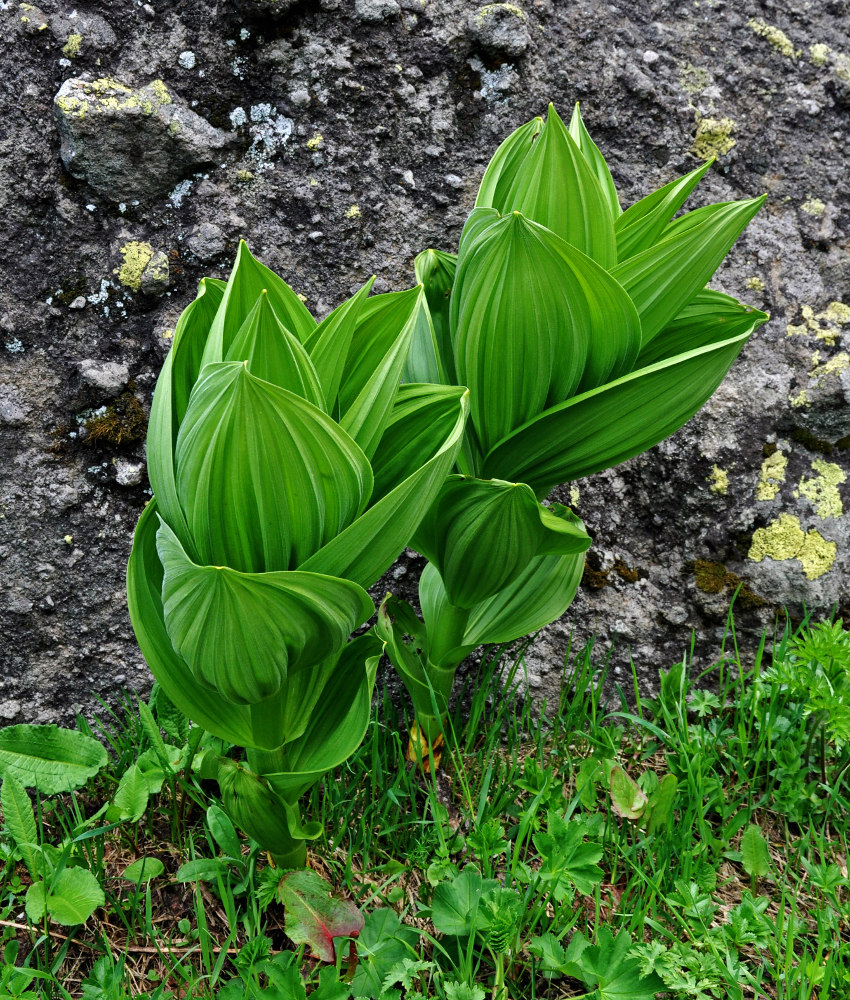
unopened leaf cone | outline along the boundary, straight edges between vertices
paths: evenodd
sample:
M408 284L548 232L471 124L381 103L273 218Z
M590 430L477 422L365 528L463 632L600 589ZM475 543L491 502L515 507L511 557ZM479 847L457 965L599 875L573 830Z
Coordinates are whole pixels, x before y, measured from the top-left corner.
M403 550L456 460L468 409L466 389L438 384L400 385L412 344L431 326L423 288L369 297L371 281L318 324L288 285L252 256L243 242L228 283L203 279L197 299L183 312L154 394L147 447L154 498L139 519L128 569L128 602L134 629L144 656L169 699L195 723L229 743L247 748L248 769L223 759L219 773L225 803L233 819L275 856L304 859L304 840L317 836L316 828L297 819L298 796L355 750L366 731L381 642L374 636L349 637L375 610L367 591Z
M433 319L432 356L420 351L419 369L438 372L445 384L464 384L470 389L470 417L456 466L412 542L429 560L420 582L421 622L404 602L386 601L376 629L412 698L421 733L434 736L445 718L455 669L477 645L518 639L562 616L575 594L590 540L576 515L559 505L541 506L553 488L616 465L656 445L688 421L714 392L751 334L768 316L705 286L765 198L727 202L676 215L711 165L706 163L623 210L609 169L576 108L568 126L550 104L547 116L524 124L502 143L485 171L475 205L462 232L456 254L431 249L416 257L416 267Z

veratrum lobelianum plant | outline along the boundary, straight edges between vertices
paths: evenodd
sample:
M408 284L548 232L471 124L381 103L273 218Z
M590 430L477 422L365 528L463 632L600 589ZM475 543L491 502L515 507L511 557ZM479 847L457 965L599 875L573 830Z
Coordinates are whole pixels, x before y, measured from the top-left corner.
M443 385L400 384L410 346L430 324L423 288L368 297L371 281L318 325L297 296L242 243L228 283L204 278L197 299L182 313L154 395L148 437L148 466L154 497L139 519L128 569L128 607L141 651L166 694L193 722L229 743L246 748L247 766L224 755L204 762L204 775L217 777L230 817L287 868L305 863L306 840L320 835L320 825L301 822L296 801L307 788L356 750L366 730L381 642L373 635L348 638L375 610L366 591L394 561L441 487L460 447L468 406L466 389Z
M421 622L409 607L389 596L380 609L378 632L413 701L420 731L429 742L439 737L457 665L477 646L520 638L562 616L576 593L589 540L577 518L560 505L538 506L552 488L616 465L655 445L681 427L715 391L751 333L769 317L705 285L765 198L714 204L674 217L711 164L705 164L622 210L608 166L586 130L577 105L568 128L551 105L545 122L539 117L519 128L498 148L483 177L476 204L463 229L457 255L430 249L416 258L416 278L425 285L434 334L415 343L408 368L411 378L470 388L470 414L456 468L411 543L430 560L420 580Z

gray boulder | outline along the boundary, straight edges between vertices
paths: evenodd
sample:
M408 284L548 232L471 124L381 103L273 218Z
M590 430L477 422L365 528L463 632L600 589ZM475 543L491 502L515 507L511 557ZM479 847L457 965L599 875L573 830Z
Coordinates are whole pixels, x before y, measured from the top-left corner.
M233 136L217 129L183 104L160 79L136 90L108 76L100 79L70 78L64 82L54 99L55 116L61 140L60 155L67 170L75 177L85 180L95 189L115 202L151 199L166 193L187 173L215 162L234 142Z

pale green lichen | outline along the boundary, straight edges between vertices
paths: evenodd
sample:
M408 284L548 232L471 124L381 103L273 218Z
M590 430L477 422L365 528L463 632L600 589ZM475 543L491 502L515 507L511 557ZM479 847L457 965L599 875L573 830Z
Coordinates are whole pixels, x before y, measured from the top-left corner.
M837 544L826 539L814 528L804 533L798 517L782 513L779 518L763 528L755 529L747 557L756 563L768 558L778 561L799 560L807 579L814 580L828 572L834 564L837 552Z
M483 22L486 18L502 12L508 13L524 22L527 21L527 16L523 10L513 4L507 3L496 3L486 5L480 8L476 14L476 19L479 24Z
M817 458L812 464L812 469L817 475L810 478L802 477L795 496L804 496L812 503L818 516L822 518L839 518L843 512L843 507L838 486L846 481L847 477L843 470L838 465Z
M323 135L317 132L306 144L306 148L311 151L317 151L324 141Z
M360 218L362 214L360 207L356 204L351 204L345 213L345 217L349 219L353 219Z
M750 290L761 292L765 291L765 283L759 276L753 276L746 279L745 283L745 287Z
M821 67L825 64L830 53L830 47L821 43L816 43L809 46L809 54L812 64L817 67Z
M789 404L794 408L802 408L809 405L808 393L806 389L801 389L799 392L789 397Z
M814 197L809 197L800 207L802 211L816 218L822 217L825 211L826 207L825 203L821 200Z
M153 248L150 243L137 241L130 241L119 249L123 259L123 263L117 271L119 282L136 292L140 289L142 281L142 275L154 256Z
M800 50L795 50L790 38L780 29L758 18L752 18L747 22L750 29L758 36L763 38L782 55L791 59L799 58Z
M728 471L721 468L715 464L708 479L710 491L717 495L727 495L729 486L729 478Z
M569 494L569 501L571 506L575 507L579 503L580 497L580 492L579 487L572 485L571 484Z
M61 51L65 57L71 59L76 58L80 53L83 39L81 34L75 33L70 33Z
M756 488L756 499L760 501L771 501L778 495L782 484L786 480L787 458L781 450L777 450L762 461L759 481Z
M833 71L836 77L845 81L850 80L850 57L842 53L833 53Z
M244 169L239 169L236 173L236 178L239 183L248 183L254 179L254 174L250 170Z
M710 75L707 70L693 66L691 63L686 63L681 66L679 74L679 80L681 88L688 94L695 94L699 93L707 88L711 81Z
M702 118L698 116L696 134L692 147L691 152L700 159L707 161L727 154L736 144L736 140L732 137L732 133L737 130L737 125L729 117L713 118Z

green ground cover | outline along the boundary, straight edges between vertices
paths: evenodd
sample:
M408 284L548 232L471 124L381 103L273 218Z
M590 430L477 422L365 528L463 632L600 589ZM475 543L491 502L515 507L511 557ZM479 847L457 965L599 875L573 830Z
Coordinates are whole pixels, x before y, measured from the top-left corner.
M24 786L18 747L22 727L0 730L3 824L0 830L0 998L66 997L106 1000L135 996L345 1000L350 997L462 1000L589 997L599 1000L670 998L838 998L850 996L850 885L847 875L850 636L839 623L803 621L766 638L754 659L739 656L731 615L724 651L710 670L698 674L689 657L661 672L655 699L605 686L606 660L590 647L567 658L560 702L539 715L522 695L522 652L492 649L457 701L439 770L432 775L405 760L408 722L385 694L358 752L313 789L304 812L325 831L311 846L308 870L288 874L271 866L259 847L235 831L203 774L203 757L225 748L177 713L159 690L150 700L77 729L106 745L102 760L75 751L67 767L92 772L73 791L53 794ZM56 768L31 782L48 789L62 784ZM498 679L509 694L493 698Z

